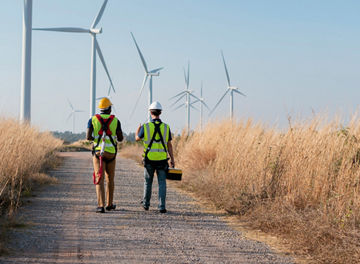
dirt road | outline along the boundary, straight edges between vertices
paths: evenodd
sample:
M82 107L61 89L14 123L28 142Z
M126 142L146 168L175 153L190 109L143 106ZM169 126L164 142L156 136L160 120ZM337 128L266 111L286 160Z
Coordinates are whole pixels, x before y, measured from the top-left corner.
M95 214L96 202L95 188L90 177L92 173L92 165L89 153L61 153L65 159L63 165L50 173L59 179L59 184L47 186L35 193L35 197L25 199L26 205L20 209L19 215L28 226L24 228L13 229L9 235L13 238L9 241L11 249L10 255L0 257L0 263L292 263L291 259L275 254L263 243L244 239L240 233L231 229L217 216L203 212L200 208L192 203L192 199L172 188L168 188L167 199L168 214L160 214L157 210L157 183L154 181L152 204L149 211L144 211L139 203L142 197L143 185L143 169L130 160L118 158L117 162L115 186L115 201L117 205L117 210L109 213L101 214Z

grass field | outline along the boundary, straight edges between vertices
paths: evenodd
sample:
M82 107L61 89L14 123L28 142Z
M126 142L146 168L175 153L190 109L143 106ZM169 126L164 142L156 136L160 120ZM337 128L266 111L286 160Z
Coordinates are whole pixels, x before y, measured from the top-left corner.
M342 127L338 121L330 122L320 118L290 125L285 132L248 121L237 123L226 121L209 123L202 132L195 131L188 137L184 134L174 139L174 146L177 166L184 171L182 187L202 198L212 202L217 208L226 210L230 214L236 215L249 227L278 237L296 254L310 257L314 262L329 263L358 263L360 254L360 121L355 119L346 127ZM126 157L139 160L142 150L140 144L122 148L121 154Z
M180 136L175 147L178 164L184 171L183 187L211 200L216 206L240 217L252 227L284 238L295 252L311 256L317 261L325 263L358 263L360 255L360 120L353 120L346 129L337 122L327 122L321 118L292 125L287 131L281 131L248 121L239 123L225 121L208 124L203 132L195 132L189 137Z
M28 193L31 187L31 184L35 182L39 183L54 182L54 180L42 172L53 165L53 163L57 161L56 156L56 149L62 145L62 141L54 138L50 133L43 133L34 128L27 125L20 125L17 120L7 119L0 119L0 143L1 147L0 158L0 163L1 167L0 174L0 214L7 214L11 216L19 204L22 193Z

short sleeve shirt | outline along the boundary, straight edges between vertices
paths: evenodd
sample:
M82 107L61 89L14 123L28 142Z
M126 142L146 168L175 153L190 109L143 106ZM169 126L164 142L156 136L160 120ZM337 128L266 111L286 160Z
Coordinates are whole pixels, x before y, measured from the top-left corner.
M144 138L144 128L142 125L138 134L138 137L142 139ZM167 141L171 141L172 140L172 136L170 128L169 129L169 140ZM158 121L162 122L161 121L160 119L155 119L152 121Z

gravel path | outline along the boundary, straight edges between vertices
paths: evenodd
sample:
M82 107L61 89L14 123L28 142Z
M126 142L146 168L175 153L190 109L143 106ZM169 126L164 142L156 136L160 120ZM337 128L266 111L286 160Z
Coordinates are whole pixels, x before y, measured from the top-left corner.
M59 179L59 184L47 186L35 193L36 197L28 198L29 203L20 209L19 215L28 226L24 228L18 228L11 230L10 235L12 239L9 241L11 250L9 256L0 257L0 263L293 263L291 259L276 254L262 243L246 239L238 232L232 229L216 215L205 213L198 206L193 204L193 199L170 187L167 194L167 214L160 214L157 210L157 182L154 180L152 204L149 211L144 211L138 202L142 199L143 183L143 169L130 160L117 158L115 186L115 201L118 210L103 214L95 214L96 200L95 189L91 179L92 171L92 165L89 153L60 153L65 158L62 166L50 173Z

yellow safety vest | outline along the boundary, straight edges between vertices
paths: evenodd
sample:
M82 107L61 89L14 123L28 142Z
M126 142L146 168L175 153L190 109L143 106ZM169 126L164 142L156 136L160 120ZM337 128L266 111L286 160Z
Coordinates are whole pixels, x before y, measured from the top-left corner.
M95 151L100 151L101 149L101 142L98 144L99 138L100 140L99 131L101 130L102 126L100 122L95 115L92 118L93 131L94 135L94 146L99 145L95 148ZM115 147L111 142L110 138L107 135L105 138L105 151L112 154L116 153L116 151ZM114 118L110 124L109 123L109 128L112 134L112 138L113 138L115 145L116 143L116 132L118 120L115 116ZM109 118L111 116L107 114L100 114L100 115L104 120ZM106 135L106 131L102 132Z
M155 138L147 155L147 158L152 161L157 161L166 160L167 158L167 144L169 140L170 129L168 125L164 123L160 123L160 132L163 138L163 139L165 146L165 150L163 145L161 142L159 134L156 134ZM143 125L144 133L143 143L144 147L144 152L143 156L145 156L145 154L155 131L155 127L154 123L150 122ZM158 125L159 121L155 121Z

